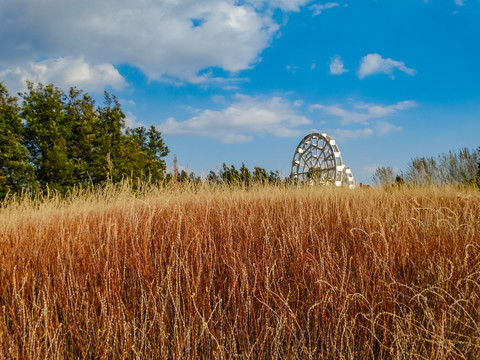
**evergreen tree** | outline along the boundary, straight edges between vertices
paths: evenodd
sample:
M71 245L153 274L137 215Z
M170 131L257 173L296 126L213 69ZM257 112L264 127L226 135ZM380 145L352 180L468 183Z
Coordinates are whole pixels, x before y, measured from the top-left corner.
M220 179L225 183L231 185L236 185L240 184L240 174L233 164L230 169L224 162L222 168L220 172Z
M43 188L49 183L51 188L62 190L75 185L74 168L74 162L68 157L67 143L71 133L71 123L66 121L65 110L63 105L66 97L62 91L52 85L44 86L40 83L35 90L32 82L27 82L28 92L23 94L22 117L26 120L25 135L25 143L31 155L31 161L35 169L37 178Z
M33 83L27 83L28 91L22 95L23 101L21 116L25 119L25 144L30 154L30 160L33 165L39 182L42 188L49 187L64 192L75 185L98 184L108 180L117 182L125 178L140 178L146 180L158 181L164 178L166 165L163 159L169 151L160 134L153 126L147 131L144 127L125 129L125 116L116 97L105 92L105 102L103 107L96 108L92 97L75 88L70 89L68 95L52 85L43 86L41 83L34 87Z
M254 167L253 178L256 183L261 184L267 184L269 181L269 176L264 168L256 167Z
M252 175L248 168L246 167L244 163L242 163L242 165L239 171L240 171L240 180L244 186L248 186L247 187L251 184L252 180Z
M65 104L66 112L66 123L71 123L71 133L68 140L67 149L68 157L73 160L74 170L74 177L77 183L86 184L97 184L106 180L107 176L107 165L106 158L101 149L103 142L99 113L95 107L95 103L91 96L71 87L69 94L67 103Z
M269 183L275 185L279 185L281 182L280 175L278 170L274 171L270 171L269 178L268 176Z
M9 192L15 193L31 187L35 185L34 176L34 168L29 162L29 154L28 150L23 143L23 129L22 120L20 114L20 109L17 102L17 98L10 96L6 87L0 82L0 198L2 198Z

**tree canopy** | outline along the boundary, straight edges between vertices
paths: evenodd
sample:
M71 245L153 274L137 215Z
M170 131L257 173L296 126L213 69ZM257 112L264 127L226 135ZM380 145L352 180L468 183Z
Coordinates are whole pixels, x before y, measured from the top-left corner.
M10 96L6 87L0 82L0 197L4 197L8 192L37 191L47 187L64 192L74 186L95 185L108 181L117 182L124 178L138 178L155 182L164 179L166 168L164 157L170 152L159 133L153 125L148 129L141 127L131 129L125 127L125 116L116 97L105 92L103 106L96 106L92 96L76 88L71 88L67 93L51 84L45 86L28 82L26 92L20 94L20 99Z

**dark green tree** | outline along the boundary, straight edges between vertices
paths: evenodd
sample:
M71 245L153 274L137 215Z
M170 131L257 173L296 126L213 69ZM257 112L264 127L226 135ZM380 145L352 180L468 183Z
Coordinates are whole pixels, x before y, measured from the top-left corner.
M188 173L184 170L182 170L179 175L178 177L178 181L181 182L185 182L189 181L189 177Z
M68 95L52 85L43 86L41 83L34 87L33 83L27 83L28 91L22 95L23 101L21 116L25 119L25 144L30 154L30 160L34 167L39 182L42 188L49 187L63 192L77 185L98 184L108 180L115 182L128 178L158 181L165 177L166 164L163 158L170 152L164 143L160 133L153 126L148 130L142 127L131 129L125 129L125 116L116 97L105 92L105 102L103 107L95 108L95 103L91 96L75 88L70 89Z
M269 176L265 169L263 168L258 167L254 167L253 178L256 184L267 184L269 181Z
M18 99L10 96L6 87L0 82L0 198L4 198L8 192L14 193L19 192L27 188L35 187L34 170L33 166L29 162L29 154L28 150L23 143L23 127L18 104Z
M153 125L148 131L143 127L126 130L125 147L125 161L124 166L126 171L130 170L131 174L128 175L134 178L147 179L156 182L161 180L165 177L166 163L162 158L169 154L169 149L164 143L160 131L159 133Z
M278 185L282 182L281 181L280 175L278 170L274 171L270 171L269 176L269 183L274 185Z
M221 170L220 173L220 178L222 182L227 184L230 185L239 185L240 183L240 174L233 164L230 169L224 162Z
M74 161L68 157L67 143L71 133L71 124L65 114L64 104L66 97L62 91L52 85L44 86L40 83L35 89L33 83L27 82L28 92L23 94L22 117L26 120L25 135L25 143L31 155L31 162L35 168L36 176L43 188L48 183L52 189L64 190L74 185L76 181L74 174Z
M209 184L218 184L219 182L219 178L215 172L214 171L210 171L208 175L207 174L207 179L206 179Z
M107 176L107 163L105 155L102 151L103 140L99 113L95 107L95 103L91 96L71 87L65 107L65 123L70 124L71 131L67 144L67 153L69 158L72 159L74 168L74 177L77 183L86 184L97 184L106 180Z
M239 171L240 171L240 180L243 185L248 187L251 184L252 180L252 175L248 168L246 167L244 163L242 163L242 165Z

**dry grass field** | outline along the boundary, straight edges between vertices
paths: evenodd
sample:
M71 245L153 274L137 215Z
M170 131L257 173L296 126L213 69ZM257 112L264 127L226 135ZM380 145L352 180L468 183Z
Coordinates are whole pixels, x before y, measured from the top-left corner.
M343 189L261 187L253 189L144 189L134 195L126 188L76 194L64 200L54 197L40 201L11 201L0 209L0 359L135 359L194 359L199 358L242 359L480 359L480 191L451 188L407 189Z

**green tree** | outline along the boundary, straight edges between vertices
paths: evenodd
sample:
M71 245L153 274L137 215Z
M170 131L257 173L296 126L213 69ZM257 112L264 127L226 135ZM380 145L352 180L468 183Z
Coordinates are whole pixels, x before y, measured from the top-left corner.
M253 178L256 184L267 184L269 181L269 176L264 168L256 167L254 167Z
M274 171L270 171L269 176L269 183L274 185L278 185L282 182L281 181L280 175L278 170Z
M207 179L206 179L209 184L218 184L220 182L219 178L215 172L214 171L210 171L208 175L207 174Z
M18 104L18 99L10 96L6 87L0 82L0 198L3 198L9 192L16 193L35 185L34 176L34 168L29 162L29 154L28 150L23 143L23 127Z
M71 124L65 122L65 114L63 104L66 98L64 93L59 89L52 85L44 86L40 83L35 90L33 83L27 82L28 91L22 95L23 99L22 116L26 120L25 135L25 143L31 155L31 162L35 168L36 176L43 188L49 183L51 188L62 190L69 186L73 186L75 182L73 161L68 157L67 144L67 140L70 136L71 130Z
M242 167L241 165L239 172L240 172L240 180L243 185L248 187L251 184L252 180L252 175L248 168L246 167L244 163L242 163Z
M125 146L125 171L130 171L129 177L144 179L149 179L156 182L165 178L166 164L162 158L169 154L169 149L164 143L160 133L152 125L148 131L144 127L140 127L132 129L126 129Z
M86 184L92 183L97 184L106 180L107 176L107 162L101 148L103 144L99 112L95 107L95 103L91 96L71 87L65 107L65 123L70 124L70 136L67 142L67 153L69 158L72 159L74 168L74 177L77 183Z
M222 168L220 172L220 177L221 181L227 184L232 185L239 185L240 183L240 174L238 170L236 169L234 165L232 165L230 169L224 162Z
M168 148L164 143L160 133L153 126L148 130L142 127L131 129L125 129L125 116L116 97L105 92L105 102L103 107L95 108L95 103L91 96L75 88L71 88L68 95L52 85L43 86L41 83L34 87L33 83L27 83L28 91L23 94L22 116L25 120L25 143L40 184L42 188L49 187L63 192L75 185L98 184L108 180L116 182L128 177L156 181L163 179L165 175L166 165L163 159L169 152Z

